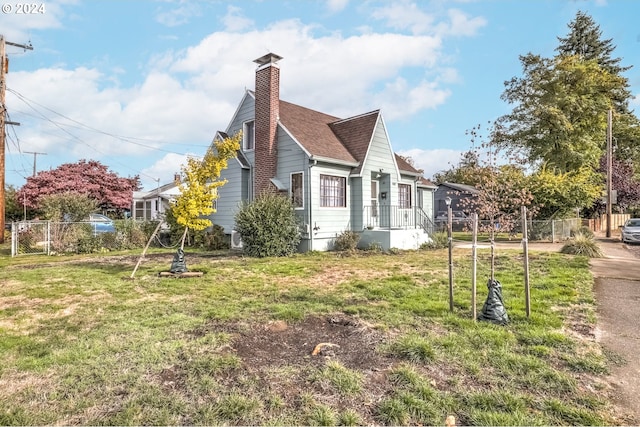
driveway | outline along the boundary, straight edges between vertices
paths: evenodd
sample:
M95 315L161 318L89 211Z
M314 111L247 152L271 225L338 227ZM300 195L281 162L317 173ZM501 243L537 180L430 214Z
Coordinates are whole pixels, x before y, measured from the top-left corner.
M597 304L598 320L596 335L598 341L615 355L624 359L624 363L613 365L609 379L615 393L614 402L622 416L620 421L627 425L640 425L640 329L637 324L640 317L640 246L623 245L617 238L599 238L598 242L605 254L605 258L591 259L590 264L595 280L595 296Z

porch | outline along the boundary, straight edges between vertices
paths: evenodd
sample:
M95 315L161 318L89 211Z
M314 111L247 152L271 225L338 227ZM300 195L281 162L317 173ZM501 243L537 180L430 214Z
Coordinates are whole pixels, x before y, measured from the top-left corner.
M418 249L423 244L431 241L430 235L434 232L435 226L430 216L421 208L416 206L408 207L393 205L370 205L363 208L363 229L358 247L365 249L374 244L379 244L384 251L391 248L404 249Z

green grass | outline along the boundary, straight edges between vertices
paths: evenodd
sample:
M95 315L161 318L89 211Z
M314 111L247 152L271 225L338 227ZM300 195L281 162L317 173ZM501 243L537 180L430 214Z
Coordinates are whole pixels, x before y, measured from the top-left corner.
M126 260L124 252L111 256L0 258L0 425L72 424L163 425L370 425L442 425L447 415L454 415L460 425L614 425L613 411L600 384L611 366L625 362L569 328L580 321L582 329L594 325L595 309L587 257L533 252L530 257L531 317L525 314L522 262L519 251L498 251L495 268L511 323L503 327L471 319L471 266L469 250L454 250L454 311L448 309L447 249L394 253L356 253L346 257L330 253L314 253L278 259L254 259L187 252L187 268L205 273L202 277L186 279L160 278L157 272L169 269L173 253L157 251L142 263L133 280L128 279L138 257ZM311 356L306 349L335 338L327 329L295 329L310 317L332 318L338 315L355 322L345 340L354 342L358 357L347 358L343 348L333 347L333 355ZM486 299L490 263L486 252L480 251L478 262L477 311ZM265 342L259 340L274 321L288 325L284 332ZM276 342L284 333L299 334L296 342ZM263 353L254 347L269 344Z

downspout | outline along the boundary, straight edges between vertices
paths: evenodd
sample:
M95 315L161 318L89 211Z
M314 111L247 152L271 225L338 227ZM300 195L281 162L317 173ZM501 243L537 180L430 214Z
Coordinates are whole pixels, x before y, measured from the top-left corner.
M314 228L312 225L312 200L311 187L312 189L311 180L311 168L317 164L317 160L313 160L313 163L308 163L307 184L308 189L307 194L307 201L308 201L307 205L309 222L308 221L309 237L309 252L313 251L313 240Z

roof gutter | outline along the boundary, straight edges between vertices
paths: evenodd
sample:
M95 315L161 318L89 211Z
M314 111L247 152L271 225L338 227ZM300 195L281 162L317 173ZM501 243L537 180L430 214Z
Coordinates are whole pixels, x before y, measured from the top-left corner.
M361 163L356 161L354 161L341 160L320 156L312 155L309 159L318 162L330 163L332 164L348 166L352 167L356 167Z

